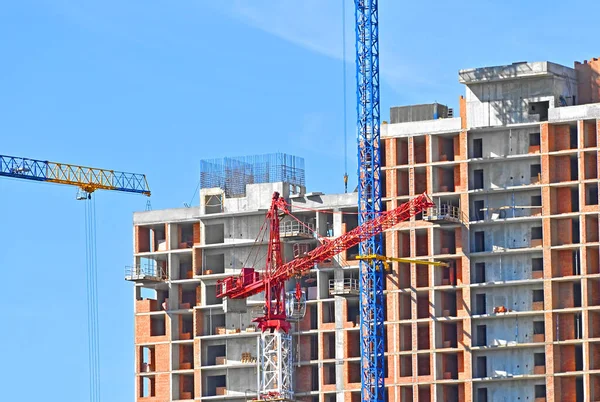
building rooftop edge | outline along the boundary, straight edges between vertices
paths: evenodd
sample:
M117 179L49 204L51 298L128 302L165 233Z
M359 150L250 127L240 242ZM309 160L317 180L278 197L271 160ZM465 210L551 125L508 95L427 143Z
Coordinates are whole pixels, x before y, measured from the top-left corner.
M382 138L405 137L423 134L441 134L457 132L461 130L461 117L456 117L452 118L443 118L439 119L410 122L394 123L382 124L380 132Z
M196 221L200 219L207 219L226 218L229 216L237 216L258 214L266 212L267 208L249 208L241 210L226 211L220 213L202 214L200 206L192 206L194 207L174 208L169 208L147 211L137 211L133 213L133 225L149 225L169 222ZM326 194L319 192L312 192L301 195L290 195L289 202L292 211L296 208L295 213L303 212L303 208L317 209L342 208L358 207L358 196L356 192ZM241 199L247 197L238 197Z
M538 61L536 62L518 62L507 65L492 66L462 69L458 71L459 79L459 83L466 84L475 84L485 82L491 82L505 80L513 80L523 78L545 76L569 77L576 80L576 72L573 68L548 61Z

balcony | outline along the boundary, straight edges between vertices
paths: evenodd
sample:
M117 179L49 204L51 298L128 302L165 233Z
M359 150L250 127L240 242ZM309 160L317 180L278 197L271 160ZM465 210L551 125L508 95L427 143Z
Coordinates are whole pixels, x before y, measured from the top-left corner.
M295 239L300 238L313 238L315 229L314 224L310 223L303 223L296 221L289 221L285 222L280 222L280 237L285 238Z
M359 283L358 279L350 278L344 278L343 280L339 280L333 279L329 280L329 295L359 295Z
M156 266L149 265L141 266L129 266L125 267L125 280L144 283L145 282L161 282L167 280L167 276L166 269Z
M439 224L446 223L461 223L461 211L459 207L448 204L442 204L442 205L433 207L423 211L422 216L424 221L434 222Z

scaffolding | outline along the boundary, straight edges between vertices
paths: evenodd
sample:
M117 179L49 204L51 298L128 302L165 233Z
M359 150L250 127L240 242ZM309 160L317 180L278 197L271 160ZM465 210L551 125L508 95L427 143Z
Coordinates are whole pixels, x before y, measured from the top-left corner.
M285 182L294 186L305 187L305 180L304 159L299 157L282 153L234 157L229 157L218 159L200 160L200 188L221 188L227 197L236 197L245 196L246 184Z

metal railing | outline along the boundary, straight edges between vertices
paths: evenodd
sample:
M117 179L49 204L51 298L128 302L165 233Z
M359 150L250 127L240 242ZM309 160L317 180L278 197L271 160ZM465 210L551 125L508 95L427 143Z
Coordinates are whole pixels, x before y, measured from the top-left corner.
M297 221L289 221L285 222L280 222L280 236L295 236L312 237L314 232L314 224L310 223L301 223Z
M461 222L461 212L460 208L449 204L444 204L439 206L433 207L426 210L422 213L423 220L430 221L440 221Z
M166 280L167 278L166 270L160 267L150 265L139 266L125 266L125 280L150 280L159 281Z
M474 210L470 222L487 221L494 221L515 218L522 218L540 216L541 218L542 210L542 206L510 206L494 208L484 208L480 210Z
M348 294L358 294L359 290L359 283L358 279L352 278L344 278L343 280L335 279L329 279L329 292L331 295Z

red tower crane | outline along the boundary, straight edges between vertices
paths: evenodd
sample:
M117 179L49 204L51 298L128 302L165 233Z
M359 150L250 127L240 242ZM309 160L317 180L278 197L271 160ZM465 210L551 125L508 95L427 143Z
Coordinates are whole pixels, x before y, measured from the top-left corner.
M340 253L384 231L434 205L426 193L420 195L392 210L380 213L377 217L332 240L324 240L323 244L304 255L284 264L281 255L280 226L280 216L291 215L286 201L275 191L266 219L269 223L269 238L265 269L262 274L251 268L242 268L241 274L217 281L217 297L227 297L231 299L243 299L264 292L265 296L265 304L264 315L254 319L262 331L260 348L259 385L258 399L263 400L275 399L280 400L293 400L291 337L289 333L290 328L289 315L289 305L286 305L285 282L292 277L300 277L306 274L317 264L330 259ZM295 293L296 307L300 306L302 294L298 282Z

